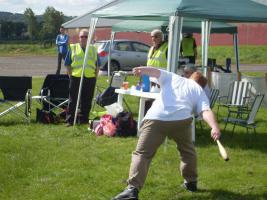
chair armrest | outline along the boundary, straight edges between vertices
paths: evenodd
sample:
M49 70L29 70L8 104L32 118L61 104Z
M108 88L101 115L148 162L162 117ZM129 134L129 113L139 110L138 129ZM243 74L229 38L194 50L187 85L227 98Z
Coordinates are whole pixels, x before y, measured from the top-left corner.
M41 96L47 96L50 92L51 91L47 88L43 88L42 90L41 88L40 95Z
M239 119L243 119L247 117L249 115L250 111L247 106L242 106L234 107L234 108L230 106L229 108L228 106L228 116L232 116L233 114L237 115L235 117Z

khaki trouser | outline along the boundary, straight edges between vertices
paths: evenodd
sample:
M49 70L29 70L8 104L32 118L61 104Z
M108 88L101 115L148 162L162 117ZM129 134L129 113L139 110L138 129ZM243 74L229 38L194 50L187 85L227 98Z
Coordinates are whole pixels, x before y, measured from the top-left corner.
M141 189L144 184L148 171L150 163L158 148L164 141L166 137L174 140L177 145L177 149L180 153L180 170L181 174L186 182L197 181L197 165L195 148L192 141L191 128L192 117L184 120L174 121L145 120L142 125L140 129L141 132L136 149L132 154L132 160L130 168L129 175L128 184L134 186L139 190Z

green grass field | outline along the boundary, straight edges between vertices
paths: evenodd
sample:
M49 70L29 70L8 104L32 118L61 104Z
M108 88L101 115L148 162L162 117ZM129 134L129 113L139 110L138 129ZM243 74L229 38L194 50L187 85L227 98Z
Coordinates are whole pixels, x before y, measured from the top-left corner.
M56 55L56 48L55 46L48 48L46 48L41 44L13 43L2 43L0 46L0 56L33 55L48 55L52 56ZM260 46L244 45L239 45L239 55L240 63L253 64L262 64L267 63L267 58L264 53L267 52L267 46L265 45ZM210 46L209 49L209 58L216 58L217 64L221 65L225 65L225 60L227 57L231 58L233 63L235 63L234 49L233 46ZM197 63L201 63L201 45L198 48L198 59Z
M267 63L267 59L265 55L265 53L267 50L267 46L265 45L260 46L246 45L241 45L237 48L239 48L239 59L240 63L253 64L265 64ZM234 49L233 46L212 46L208 48L210 49L209 50L208 54L210 58L216 58L216 63L220 65L225 65L225 60L227 57L231 58L232 62L235 63ZM198 57L201 58L201 56ZM200 50L202 49L197 49Z
M37 102L33 102L33 110L32 121L28 126L15 115L0 118L0 200L27 200L31 199L54 200L108 200L122 190L125 186L132 152L137 142L137 138L119 138L97 137L92 133L88 131L86 125L78 126L74 129L65 127L63 123L55 125L46 125L35 123L35 108L39 106ZM232 137L230 131L223 132L221 141L225 146L230 156L230 162L224 162L219 155L217 146L210 137L209 129L206 125L202 131L197 124L196 145L198 156L199 191L193 194L183 190L180 185L183 181L179 173L179 157L174 143L170 141L159 149L152 163L145 186L140 194L140 200L190 200L194 199L203 200L267 200L267 156L266 109L261 108L257 116L257 135L247 134L244 128L236 128L235 133ZM38 94L43 80L42 78L33 78L33 94ZM136 117L138 110L138 99L133 97L127 99ZM97 85L106 85L106 78L100 77ZM130 82L135 83L136 79L130 77ZM220 119L226 112L220 112ZM220 128L225 124L220 120Z
M43 48L45 47L41 44L10 44L2 43L4 44L0 44L0 56L13 56L32 55L48 55L53 56L57 54L57 51L55 46L47 48Z

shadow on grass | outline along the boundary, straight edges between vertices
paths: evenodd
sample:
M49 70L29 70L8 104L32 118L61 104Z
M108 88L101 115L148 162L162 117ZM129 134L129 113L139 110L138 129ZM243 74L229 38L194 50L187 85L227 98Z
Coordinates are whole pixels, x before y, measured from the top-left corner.
M267 199L267 193L265 192L261 194L242 194L229 191L225 190L213 190L199 189L197 192L193 193L187 194L185 192L181 193L173 192L165 196L163 195L158 199L175 200L193 200L191 199L200 200L214 200L212 199L221 200L246 200Z
M266 199L267 195L267 193L259 194L242 194L228 191L224 190L207 190L203 189L198 191L200 192L198 193L207 193L210 198L211 199L215 199L220 200L218 199L223 199L232 200L230 199L237 200L244 200L261 199ZM199 197L201 198L196 198L199 199L207 199L207 197Z
M0 124L0 128L1 126L4 127L8 127L20 125L25 125L25 126L29 125L29 123L22 121L14 121L10 120L8 121L4 120L6 121L1 121Z

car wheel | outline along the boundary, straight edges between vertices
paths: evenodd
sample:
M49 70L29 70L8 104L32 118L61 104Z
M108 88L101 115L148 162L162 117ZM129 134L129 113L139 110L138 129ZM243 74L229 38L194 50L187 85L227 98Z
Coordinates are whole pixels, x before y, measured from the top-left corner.
M110 70L111 72L115 71L119 71L120 70L120 66L118 62L113 60L112 60L110 64Z

